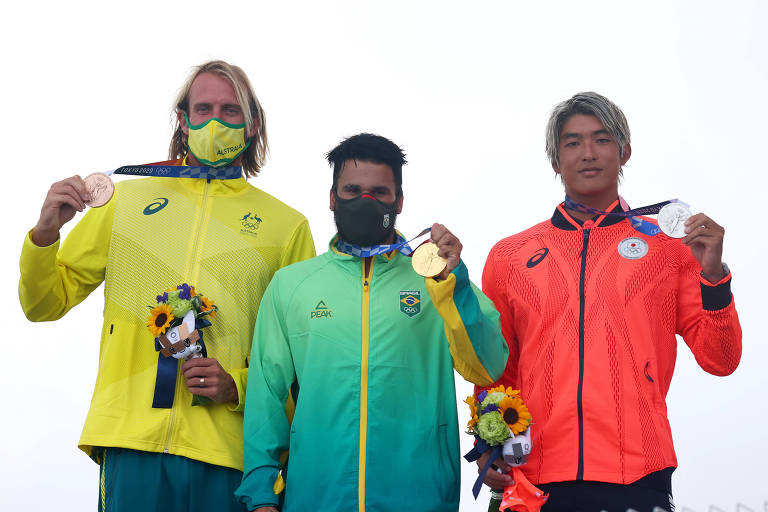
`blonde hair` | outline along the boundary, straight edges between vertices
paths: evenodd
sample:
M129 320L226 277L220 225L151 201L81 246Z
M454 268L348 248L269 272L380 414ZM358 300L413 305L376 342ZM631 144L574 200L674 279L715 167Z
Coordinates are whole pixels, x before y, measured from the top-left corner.
M268 150L268 143L264 112L244 71L239 67L220 60L215 60L200 65L194 68L177 96L175 103L175 111L189 114L189 95L192 84L197 77L204 73L212 73L229 81L232 85L244 116L245 125L249 131L255 122L257 122L256 132L251 137L251 143L242 154L242 164L246 177L257 176L260 170L264 166ZM169 148L169 159L179 159L185 157L189 152L187 137L182 130L181 124L177 117L174 131Z
M574 114L590 115L596 117L618 145L620 157L624 157L625 146L630 143L630 132L627 121L621 109L608 99L600 94L591 91L578 93L571 98L560 103L553 108L546 129L546 140L545 149L550 162L559 165L559 151L560 135L564 125Z

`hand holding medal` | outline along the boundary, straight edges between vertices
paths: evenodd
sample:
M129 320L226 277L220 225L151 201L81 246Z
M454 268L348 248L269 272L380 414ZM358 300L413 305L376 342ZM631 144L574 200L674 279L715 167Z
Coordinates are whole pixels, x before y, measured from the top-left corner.
M725 277L728 272L724 266L722 259L724 228L703 213L696 213L683 222L685 235L681 242L689 246L694 257L702 267L702 276L711 283L716 283Z
M460 261L462 246L458 238L454 235L442 224L434 223L431 229L431 241L423 244L416 249L412 256L412 264L415 271L425 277L436 277L440 279L446 279L450 272L457 267Z
M622 212L609 212L593 208L575 202L566 196L564 204L566 208L598 215L607 215L628 217L633 228L639 232L648 236L656 236L660 231L672 238L681 238L682 243L690 247L692 254L702 268L702 276L712 283L716 283L725 277L728 273L722 261L722 252L724 228L702 213L692 215L688 205L676 199L634 209L630 209L625 200L619 195ZM639 215L651 215L657 213L657 226L639 217Z

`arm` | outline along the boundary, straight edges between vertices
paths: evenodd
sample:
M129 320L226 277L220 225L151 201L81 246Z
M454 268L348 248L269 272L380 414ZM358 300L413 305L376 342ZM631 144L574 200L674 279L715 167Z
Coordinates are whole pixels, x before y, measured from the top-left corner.
M517 338L514 328L514 317L513 308L505 293L507 280L508 261L497 258L494 247L489 255L484 268L482 281L483 291L494 304L500 315L502 333L508 345L509 355L503 375L493 386L501 384L519 389L517 381L518 373L519 347ZM485 475L484 483L492 489L502 489L514 483L513 478L508 474L512 468L506 464L501 457L492 463L502 471L489 470ZM479 474L486 463L489 452L485 452L477 462ZM475 396L481 391L492 386L475 386Z
M313 240L307 220L303 220L303 222L294 230L293 234L282 255L280 266L281 268L288 265L314 257L316 254Z
M741 329L730 288L732 274L728 273L720 282L712 283L700 276L700 268L695 261L691 261L680 270L676 333L681 335L693 353L698 364L709 373L722 376L731 374L739 364L741 353Z
M281 255L280 268L301 261L312 258L316 255L314 243L308 223L305 218L296 228ZM234 389L235 396L229 401L228 399L230 410L242 412L245 406L245 396L249 374L249 368L241 368L227 371Z
M517 381L519 356L520 351L518 338L514 328L514 309L506 294L506 287L508 271L508 261L498 258L494 247L490 252L484 268L482 280L483 291L492 302L500 315L501 331L508 347L509 355L502 377L494 385L502 384L506 386L511 386L516 389L521 389ZM475 392L479 392L488 385L483 387L476 387Z
M444 321L444 329L454 364L454 368L469 382L482 385L490 384L500 376L504 367L508 352L499 328L498 313L490 302L469 280L467 270L460 258L461 251L463 247L458 238L442 225L435 223L431 229L431 238L438 248L438 255L446 259L446 267L439 277L425 279L426 288L438 312Z
M251 374L247 386L243 430L244 464L243 480L234 495L250 510L279 504L276 490L279 472L282 468L281 456L289 447L290 426L286 413L286 402L295 374L284 318L285 310L279 299L278 282L280 278L276 276L267 288L261 302L255 327L250 359Z
M497 312L490 301L470 282L465 265L460 262L447 278L441 282L431 278L425 278L427 291L444 322L444 329L456 370L468 381L481 385L488 385L501 376L507 358L508 350L500 331Z
M21 275L19 285L19 296L22 307L28 319L32 321L46 321L60 319L64 314L90 294L104 279L111 234L115 198L103 207L90 209L83 218L72 230L60 247L57 228L53 240L45 234L45 241L51 245L37 245L44 243L39 236L44 232L39 228L41 221L27 236L23 244L20 262ZM45 205L41 220L45 213Z
M730 289L731 275L725 272L721 259L724 233L724 229L704 214L699 213L686 220L686 236L681 242L690 248L690 252L684 251L681 258L684 262L679 274L677 320L676 332L682 336L702 368L711 374L723 376L734 372L741 358L741 329Z

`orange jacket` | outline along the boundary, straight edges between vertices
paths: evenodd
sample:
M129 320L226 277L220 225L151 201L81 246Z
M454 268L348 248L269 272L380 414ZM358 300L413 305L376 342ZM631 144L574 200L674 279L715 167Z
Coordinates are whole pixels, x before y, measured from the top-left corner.
M700 277L701 268L686 245L661 233L654 237L639 233L625 218L602 215L580 225L560 204L551 219L497 243L490 252L483 274L483 290L501 313L502 330L510 349L506 371L498 382L520 389L533 417L534 450L523 470L533 484L558 481L589 480L627 484L657 470L677 465L665 401L674 368L677 348L676 334L681 335L703 370L718 376L733 373L741 357L741 330L730 290L730 274L714 286Z

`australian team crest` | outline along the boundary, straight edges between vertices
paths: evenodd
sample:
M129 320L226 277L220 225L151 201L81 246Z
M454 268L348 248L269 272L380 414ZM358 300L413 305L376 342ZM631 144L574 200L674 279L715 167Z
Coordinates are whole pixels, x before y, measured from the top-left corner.
M421 308L421 290L402 290L399 292L400 300L400 311L411 317L412 317L420 312Z

